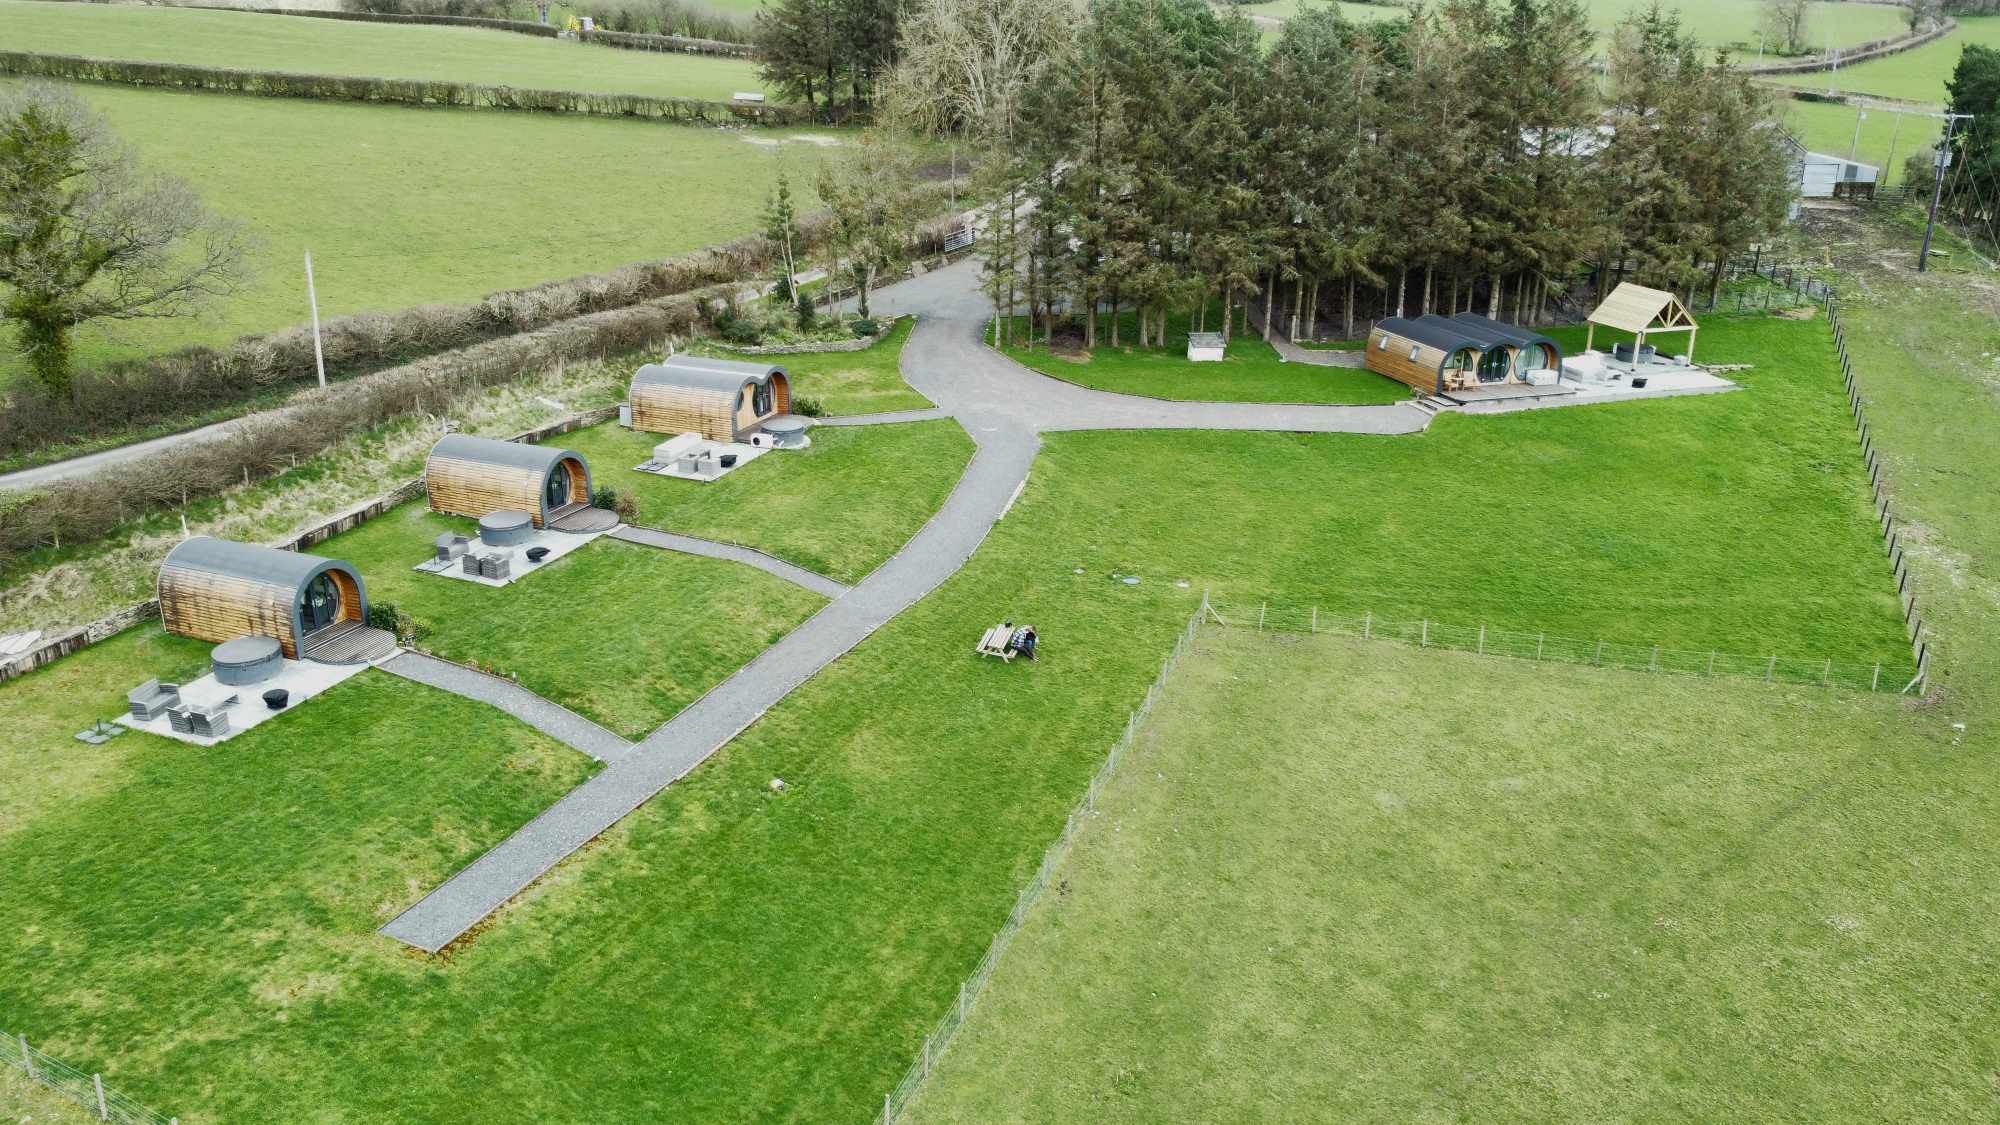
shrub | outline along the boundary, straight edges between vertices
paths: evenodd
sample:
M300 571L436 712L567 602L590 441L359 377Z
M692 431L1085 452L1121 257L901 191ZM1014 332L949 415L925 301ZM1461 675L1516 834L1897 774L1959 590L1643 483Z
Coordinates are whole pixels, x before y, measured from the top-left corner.
M593 488L589 500L591 507L607 510L615 510L621 496L616 488L605 486Z
M636 494L630 493L622 493L617 495L612 509L625 523L634 523L638 520L640 513L640 508Z
M809 292L801 290L797 295L796 303L797 321L801 329L810 329L814 326L817 316L816 306L813 298Z
M823 405L819 399L810 397L796 397L792 400L791 412L797 415L807 417L819 417L823 415L824 411Z
M405 646L418 646L432 634L432 627L403 611L395 603L378 601L369 604L366 625L392 633Z
M850 327L856 337L869 337L879 331L879 323L873 317L856 318L850 325Z

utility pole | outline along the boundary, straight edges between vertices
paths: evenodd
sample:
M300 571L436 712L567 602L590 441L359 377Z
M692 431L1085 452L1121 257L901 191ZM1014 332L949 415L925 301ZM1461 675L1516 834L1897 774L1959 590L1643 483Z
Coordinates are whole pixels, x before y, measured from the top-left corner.
M1935 178L1933 199L1930 205L1928 219L1917 268L1919 272L1925 272L1941 196L1944 173L1950 162L1951 144L1957 120L1972 118L1970 114L1956 114L1947 112L1945 116L1947 124L1944 136L1939 142L1935 159Z
M320 327L310 250L306 249L304 256L305 273L308 290L315 355L316 370L319 388L324 389L326 385Z

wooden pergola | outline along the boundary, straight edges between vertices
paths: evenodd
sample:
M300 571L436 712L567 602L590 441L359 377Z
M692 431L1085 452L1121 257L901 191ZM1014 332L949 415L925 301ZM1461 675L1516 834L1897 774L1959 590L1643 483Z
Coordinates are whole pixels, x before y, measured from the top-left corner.
M1685 331L1688 335L1687 360L1692 363L1698 325L1682 301L1668 292L1623 282L1589 315L1585 350L1591 347L1595 327L1600 324L1634 334L1633 359L1635 364L1648 334Z

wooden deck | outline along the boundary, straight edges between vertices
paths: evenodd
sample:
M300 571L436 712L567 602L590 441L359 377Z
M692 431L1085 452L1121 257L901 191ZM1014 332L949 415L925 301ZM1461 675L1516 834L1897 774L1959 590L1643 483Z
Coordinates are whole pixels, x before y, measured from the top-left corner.
M387 656L397 650L395 636L389 632L353 622L342 622L309 635L302 646L302 658L325 664L339 665L369 663Z
M572 503L553 510L549 514L546 526L553 530L582 534L609 531L618 524L618 517L613 512L579 503Z

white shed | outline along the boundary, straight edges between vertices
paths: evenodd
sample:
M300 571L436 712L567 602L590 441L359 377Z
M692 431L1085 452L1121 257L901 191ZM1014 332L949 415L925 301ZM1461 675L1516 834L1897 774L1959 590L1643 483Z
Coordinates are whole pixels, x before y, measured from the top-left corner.
M1186 359L1197 362L1223 361L1225 348L1224 339L1222 333L1204 332L1190 332Z

